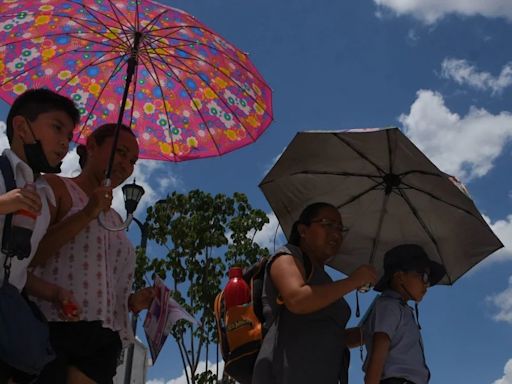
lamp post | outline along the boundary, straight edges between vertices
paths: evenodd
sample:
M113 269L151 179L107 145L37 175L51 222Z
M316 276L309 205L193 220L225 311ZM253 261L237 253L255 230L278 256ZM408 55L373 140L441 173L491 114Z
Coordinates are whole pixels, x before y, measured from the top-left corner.
M133 343L128 346L126 361L124 380L124 384L130 384L131 380L132 372L133 360L135 343ZM149 224L147 220L143 223L135 217L132 217L133 222L135 222L139 228L141 233L141 237L139 246L145 255L147 245L148 229ZM134 336L136 335L136 331L138 319L138 315L134 314L131 319L131 323ZM123 192L125 195L125 206L128 212L128 203L126 199L127 193L126 195L124 189L127 185L123 186ZM167 201L164 199L156 201L155 206L161 203ZM132 188L135 182L130 185ZM143 188L140 197L144 192Z
M128 347L126 360L124 380L124 384L130 384L131 380L133 361L135 343L131 343ZM141 232L141 238L139 246L145 255L147 243L147 234L148 222L146 221L143 223L139 220L133 216L133 222L135 222L139 228ZM131 323L134 336L135 338L138 319L138 315L132 314Z

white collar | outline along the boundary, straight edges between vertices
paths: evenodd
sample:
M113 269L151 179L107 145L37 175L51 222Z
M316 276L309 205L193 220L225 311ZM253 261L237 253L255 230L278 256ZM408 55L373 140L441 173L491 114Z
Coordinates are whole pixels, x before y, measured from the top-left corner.
M12 166L14 175L16 180L23 180L27 183L34 183L34 174L32 170L29 165L19 158L10 148L6 148L3 153L8 159ZM52 189L42 177L38 177L35 183L37 190L41 195L42 197L46 197L49 202L54 206L56 205L55 197Z

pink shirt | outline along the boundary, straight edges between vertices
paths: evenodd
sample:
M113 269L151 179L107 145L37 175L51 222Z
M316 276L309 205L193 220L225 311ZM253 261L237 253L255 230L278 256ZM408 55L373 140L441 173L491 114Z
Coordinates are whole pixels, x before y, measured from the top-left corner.
M99 224L97 220L93 220L74 238L67 243L49 259L45 265L34 269L34 273L46 280L71 290L82 310L81 320L90 321L99 320L103 322L103 327L119 331L123 344L133 341L133 334L129 325L128 312L128 298L131 292L135 262L135 251L124 231L111 232L105 229ZM65 217L75 214L84 208L89 199L83 190L69 178L62 178L72 198L72 207ZM49 321L61 321L55 308L52 304L41 300L35 300ZM120 217L115 210L110 209L105 216L107 224L116 224L120 223Z

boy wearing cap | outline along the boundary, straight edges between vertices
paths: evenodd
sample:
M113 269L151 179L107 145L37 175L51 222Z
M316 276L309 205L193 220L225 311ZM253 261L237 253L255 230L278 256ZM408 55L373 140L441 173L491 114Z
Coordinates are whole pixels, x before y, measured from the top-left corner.
M374 306L364 326L364 338L367 350L367 356L363 366L365 373L365 384L428 384L430 377L430 372L426 364L419 324L417 320L417 303L421 301L426 293L428 287L437 284L447 272L441 264L431 261L423 249L415 244L404 244L393 248L384 255L384 275L373 289L383 293L376 298ZM416 301L416 319L413 309L406 303L410 300Z

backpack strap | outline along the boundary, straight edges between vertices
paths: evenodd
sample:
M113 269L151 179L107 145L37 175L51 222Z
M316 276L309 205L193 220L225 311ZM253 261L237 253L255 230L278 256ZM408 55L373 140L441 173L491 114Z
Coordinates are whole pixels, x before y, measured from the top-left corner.
M3 230L1 250L6 256L4 262L4 283L8 280L10 273L10 260L14 255L9 250L9 242L11 231L12 213L8 213L5 218ZM5 194L16 187L15 176L11 165L9 159L4 155L0 155L0 169L4 180L5 188Z

